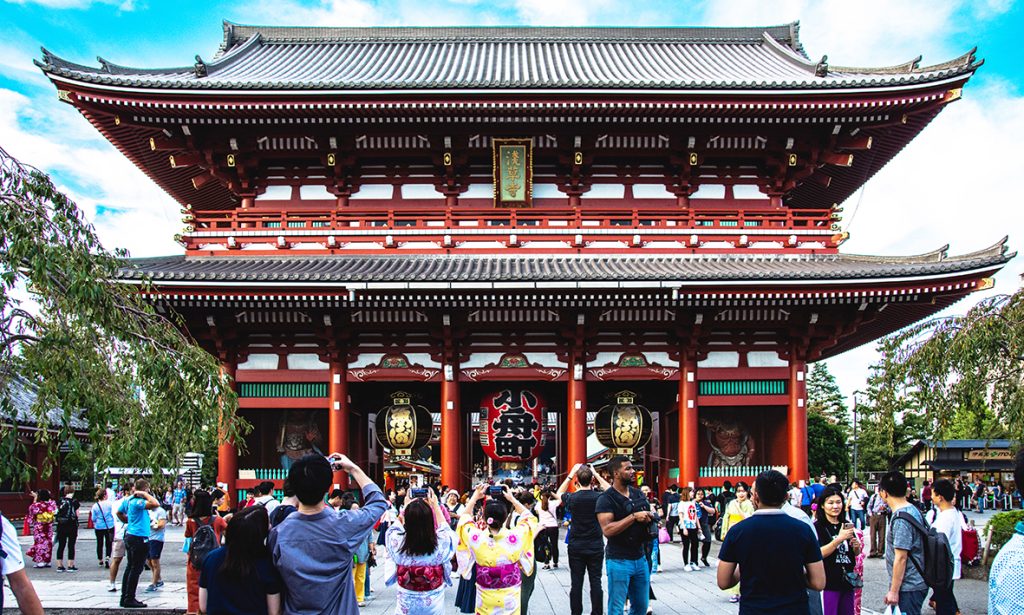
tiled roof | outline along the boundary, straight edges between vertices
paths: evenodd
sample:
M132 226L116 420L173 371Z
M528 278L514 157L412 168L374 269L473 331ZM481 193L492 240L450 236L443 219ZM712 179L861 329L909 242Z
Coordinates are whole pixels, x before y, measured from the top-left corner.
M457 27L435 28L385 27L366 28L276 27L246 26L224 23L225 39L215 59L178 68L146 69L124 67L99 59L101 67L90 67L68 62L45 50L40 67L47 73L80 81L135 88L153 87L195 90L434 90L555 89L703 90L823 89L896 86L939 80L973 71L978 65L972 52L940 65L921 68L916 60L885 68L842 68L808 59L797 38L798 24L759 28L605 28Z
M148 275L158 287L162 282L243 284L308 283L312 286L326 284L441 282L446 283L536 282L668 282L691 283L714 282L853 280L939 276L998 268L1015 255L1006 253L1006 239L985 250L957 257L947 257L944 249L918 256L906 257L885 257L846 255L780 256L742 255L684 256L631 256L615 255L593 256L387 255L249 257L243 256L192 257L178 256L132 259L133 269L123 269L121 279L141 279Z
M7 382L5 391L1 394L10 399L14 410L14 418L19 426L36 426L38 422L33 409L37 400L37 393L33 386L19 377L13 377ZM46 411L48 421L51 426L59 426L63 421L63 410L56 408L51 408ZM87 423L76 413L72 413L68 422L69 426L76 431L85 431L88 427Z

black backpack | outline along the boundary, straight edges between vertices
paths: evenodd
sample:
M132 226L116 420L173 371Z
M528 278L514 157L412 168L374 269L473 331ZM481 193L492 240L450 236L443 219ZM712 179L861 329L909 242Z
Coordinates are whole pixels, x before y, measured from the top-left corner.
M58 526L77 525L78 521L71 499L67 498L62 498L55 517Z
M201 570L208 554L219 547L216 535L213 528L214 518L212 515L206 524L200 525L192 537L188 555L188 562L196 569Z
M952 553L947 536L943 533L939 532L933 527L927 527L920 521L906 512L902 511L897 514L893 520L901 519L907 521L921 536L923 544L923 562L919 562L912 556L908 557L929 588L939 590L948 588L953 581L954 565Z

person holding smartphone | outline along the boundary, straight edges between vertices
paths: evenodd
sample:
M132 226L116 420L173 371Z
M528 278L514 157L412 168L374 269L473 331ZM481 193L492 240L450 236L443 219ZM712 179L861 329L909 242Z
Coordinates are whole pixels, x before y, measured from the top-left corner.
M826 578L825 588L823 592L823 615L847 615L854 613L854 591L862 586L863 582L854 571L855 561L862 547L856 536L853 523L848 522L844 509L845 499L839 488L829 486L823 492L818 501L818 506L815 512L815 528L821 549Z
M483 615L499 612L509 615L519 615L521 611L521 583L524 574L531 574L535 566L534 541L538 531L537 519L514 497L509 487L500 485L492 487L484 484L477 486L468 502L458 524L459 548L457 554L461 570L468 570L474 562L477 567L476 587L477 591L476 614ZM483 515L486 526L482 529L474 523L472 512L485 495L489 498L484 506ZM503 528L511 507L520 515L518 523L510 529Z

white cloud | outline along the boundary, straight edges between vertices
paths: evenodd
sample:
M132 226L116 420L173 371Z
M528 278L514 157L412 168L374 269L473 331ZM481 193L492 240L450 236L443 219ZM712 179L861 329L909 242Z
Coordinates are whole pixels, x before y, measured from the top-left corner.
M561 26L583 26L601 22L606 12L612 9L620 13L624 5L610 0L592 0L588 2L568 0L515 0L513 4L517 16L524 23L530 25Z
M311 5L293 0L262 0L246 7L247 23L254 23L280 25L323 26L365 26L378 25L386 22L388 15L376 7L372 2L361 0L319 0ZM392 14L390 19L396 19L400 16Z
M935 2L931 0L912 0L901 2L885 0L863 0L859 2L821 2L810 0L783 0L767 3L756 0L738 0L727 2L707 2L703 22L718 25L769 25L800 20L800 39L811 58L816 59L827 54L832 65L875 66L894 65L924 54L923 64L939 63L966 52L972 46L970 36L962 46L957 42L965 37L956 37L960 23L956 16L961 7L975 8L974 4L961 0L950 2ZM981 18L995 17L1010 7L1000 2L990 2L974 16Z
M6 0L7 2L20 5L35 4L52 9L87 9L96 4L100 4L117 6L120 11L131 11L135 9L135 4L134 0Z
M967 86L962 99L948 106L905 150L868 183L858 212L853 212L858 194L846 202L844 216L853 216L850 241L842 248L844 252L875 254L909 254L926 252L949 243L951 256L987 247L1009 233L1011 250L1024 252L1024 209L1020 195L1021 165L1017 149L1024 140L1024 97L1010 95L1009 90L994 83L984 88ZM828 362L846 394L863 387L867 368L878 359L872 346L852 351ZM1018 289L1024 268L1024 258L1018 256L997 275L995 289L973 295L947 310L946 314L963 313L981 299L997 293L1011 293Z
M73 109L52 99L32 98L11 90L0 89L0 144L17 159L51 174L59 188L73 198L96 228L102 242L109 249L119 247L128 249L133 256L149 256L181 252L181 248L173 242L173 235L180 229L178 205L118 151L108 143Z

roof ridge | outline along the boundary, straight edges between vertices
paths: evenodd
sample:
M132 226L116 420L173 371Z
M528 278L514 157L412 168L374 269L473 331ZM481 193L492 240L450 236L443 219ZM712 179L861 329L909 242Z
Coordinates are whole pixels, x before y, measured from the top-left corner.
M269 26L238 24L225 20L223 24L224 34L221 50L226 51L257 34L262 34L265 42L433 42L444 41L477 42L579 41L594 42L659 42L760 43L762 35L766 33L797 51L802 51L797 35L798 29L795 23L769 26L598 26L578 27L556 26L287 26Z

